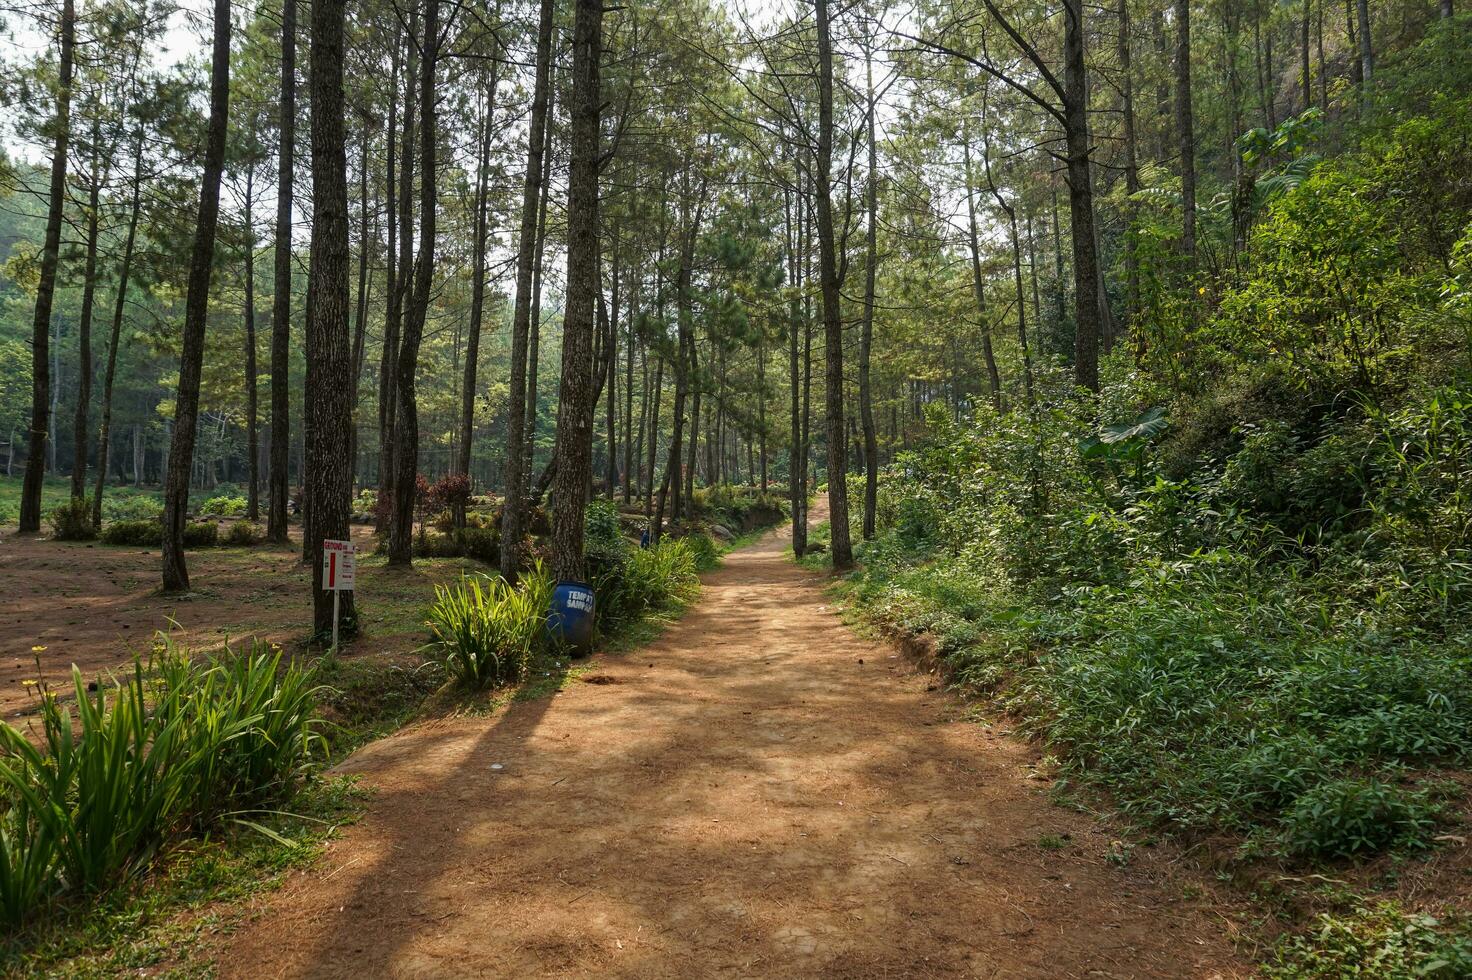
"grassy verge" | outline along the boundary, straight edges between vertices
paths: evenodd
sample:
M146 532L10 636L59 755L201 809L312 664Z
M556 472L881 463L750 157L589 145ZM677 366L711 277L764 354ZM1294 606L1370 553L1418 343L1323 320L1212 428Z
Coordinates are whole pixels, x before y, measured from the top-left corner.
M110 977L132 972L158 976L200 976L212 973L208 958L211 937L239 922L241 902L277 887L291 871L310 865L339 827L357 820L367 795L350 777L328 777L310 782L292 801L290 814L278 814L262 821L272 835L241 827L228 828L222 835L181 845L161 856L147 875L101 895L91 904L60 907L52 916L0 942L0 973L9 976Z
M1472 976L1466 871L1455 858L1429 864L1421 858L1464 845L1461 771L1472 752L1472 664L1463 632L1417 628L1398 619L1393 596L1367 603L1354 576L1328 567L1272 569L1222 553L1144 567L1123 586L1069 586L1047 594L1017 585L985 560L889 533L859 547L860 569L834 581L834 590L862 621L883 631L919 640L942 662L955 685L1045 744L1059 794L1110 815L1135 840L1174 835L1253 900L1262 915L1270 969L1285 977ZM802 558L804 565L826 570L826 553ZM825 526L813 529L811 540L826 541Z

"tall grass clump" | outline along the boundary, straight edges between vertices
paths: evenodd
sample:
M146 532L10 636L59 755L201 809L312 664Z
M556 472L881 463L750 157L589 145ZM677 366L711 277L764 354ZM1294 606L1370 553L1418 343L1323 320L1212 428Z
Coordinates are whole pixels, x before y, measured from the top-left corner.
M599 628L605 631L633 621L672 602L688 601L698 590L699 557L688 538L664 539L653 547L631 550L616 560L590 564L593 570L591 583L597 596L597 616Z
M457 583L438 587L427 621L434 643L442 650L447 672L463 686L478 690L524 679L532 654L542 640L552 592L551 576L538 564L523 574L515 587L502 578L482 575L466 576Z
M315 671L281 663L281 653L258 644L239 655L228 648L214 661L191 661L166 640L152 664L135 661L131 674L91 691L78 668L71 674L76 714L49 690L41 693L41 745L35 745L15 728L0 723L0 797L6 809L0 819L0 918L14 926L51 901L67 895L96 893L145 868L161 847L189 832L206 830L228 819L243 819L250 809L288 797L321 743Z

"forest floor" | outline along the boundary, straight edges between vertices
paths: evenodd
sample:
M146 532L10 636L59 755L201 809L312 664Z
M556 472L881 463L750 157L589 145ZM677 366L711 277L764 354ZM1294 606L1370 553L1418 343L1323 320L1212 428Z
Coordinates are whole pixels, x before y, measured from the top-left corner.
M184 597L160 595L160 550L21 537L8 528L0 533L0 718L24 730L36 716L38 700L32 681L43 682L64 695L70 692L70 667L75 663L88 679L130 663L134 654L147 658L156 630L170 630L181 645L205 653L224 642L254 637L287 645L304 640L303 624L312 621L309 574L297 550L271 547L203 549L186 553L193 591ZM401 658L424 642L423 614L436 582L450 581L476 563L452 559L421 560L412 571L387 570L381 557L371 555L374 545L370 527L353 527L360 553L359 586L365 598L362 636L348 651L371 650L374 657Z
M257 897L237 932L217 938L216 968L223 976L530 975L704 976L1236 977L1249 972L1233 941L1237 928L1169 847L1139 848L1123 857L1106 824L1054 801L1036 748L981 720L891 648L850 633L825 595L823 578L790 562L786 531L774 531L705 577L701 599L654 643L624 655L600 655L581 679L552 697L515 702L493 716L424 721L361 749L341 765L374 791L365 816L278 891Z

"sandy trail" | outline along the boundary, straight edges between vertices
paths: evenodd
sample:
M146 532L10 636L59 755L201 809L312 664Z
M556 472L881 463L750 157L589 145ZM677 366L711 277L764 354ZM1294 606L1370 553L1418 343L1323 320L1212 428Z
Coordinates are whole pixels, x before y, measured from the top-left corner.
M1208 977L1243 973L1219 918L1183 898L1183 886L1164 872L1169 854L1140 853L1123 869L1107 861L1108 833L1092 820L1048 803L1045 782L1031 777L1034 749L963 717L962 706L883 645L856 638L835 616L816 576L785 559L786 532L774 532L706 578L702 599L656 643L634 654L601 658L596 671L612 683L577 683L554 698L516 704L499 717L424 723L364 748L344 765L378 790L368 815L333 844L324 860L271 896L218 952L224 976L375 976Z

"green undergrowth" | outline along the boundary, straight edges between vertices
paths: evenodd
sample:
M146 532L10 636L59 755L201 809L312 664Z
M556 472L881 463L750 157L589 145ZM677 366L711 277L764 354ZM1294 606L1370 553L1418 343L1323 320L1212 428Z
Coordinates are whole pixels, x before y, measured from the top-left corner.
M309 866L339 827L357 821L369 796L352 777L328 777L311 780L294 796L289 813L265 814L258 821L267 832L235 826L208 838L189 841L161 855L151 874L104 892L92 904L60 907L48 918L0 940L0 973L8 976L113 977L130 973L154 976L198 976L213 973L209 960L213 935L239 921L239 904L278 886L290 872Z

